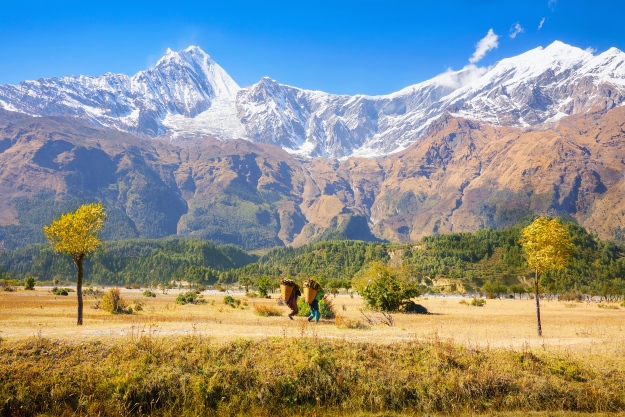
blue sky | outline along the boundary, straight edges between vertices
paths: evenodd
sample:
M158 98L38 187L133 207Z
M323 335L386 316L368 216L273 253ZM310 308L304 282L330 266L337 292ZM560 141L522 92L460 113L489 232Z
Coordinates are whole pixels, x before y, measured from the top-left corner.
M208 53L242 86L253 84L263 76L269 76L284 84L342 94L386 94L430 78L450 68L459 69L469 63L479 41L492 29L491 41L497 38L497 47L488 50L475 64L487 67L502 58L515 55L538 46L546 46L555 40L601 52L613 46L625 51L625 31L619 18L625 11L625 0L605 0L583 1L560 0L491 1L487 0L447 1L283 1L246 2L240 1L165 2L153 1L3 1L0 6L0 84L44 77L84 74L99 75L108 72L133 74L154 64L168 47L178 51L192 44L199 46ZM522 31L511 37L519 25Z

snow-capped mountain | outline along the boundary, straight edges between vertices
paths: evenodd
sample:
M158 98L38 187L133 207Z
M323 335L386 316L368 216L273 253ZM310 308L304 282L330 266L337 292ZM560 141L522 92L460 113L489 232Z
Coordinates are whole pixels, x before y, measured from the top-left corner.
M233 102L240 88L225 71L198 47L193 46L179 52L167 51L152 69L141 71L131 77L121 74L108 73L100 77L78 76L25 81L17 85L0 85L0 107L36 116L75 116L91 120L94 124L154 136L162 135L168 132L167 122L176 127L176 116L192 120L223 101ZM229 135L236 134L237 128L243 133L241 125L227 126ZM218 131L220 127L217 121L213 121L212 131ZM225 123L231 122L226 118Z
M154 68L132 76L108 74L98 77L81 76L45 79L0 86L0 107L37 116L66 115L86 118L96 124L153 136L167 135L185 138L209 134L225 139L238 138L277 145L291 152L306 156L376 156L389 154L405 148L419 139L431 122L447 113L500 126L528 127L554 121L564 116L590 111L606 111L625 102L625 54L614 47L598 55L557 41L545 48L539 47L518 56L502 60L487 69L471 65L459 71L450 71L392 94L380 96L338 95L286 86L266 77L254 85L241 89L222 68L197 46L178 52L167 51Z

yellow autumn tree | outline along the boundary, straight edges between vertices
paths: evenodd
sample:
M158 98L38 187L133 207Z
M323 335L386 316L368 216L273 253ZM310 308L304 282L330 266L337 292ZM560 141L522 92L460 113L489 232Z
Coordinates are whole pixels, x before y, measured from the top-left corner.
M540 315L539 290L539 275L549 270L559 270L565 268L569 262L572 252L572 240L569 234L560 221L541 216L537 218L529 225L524 228L521 233L522 235L520 242L524 250L529 266L535 271L535 295L536 305L537 327L538 335L542 337L542 331Z
M97 233L103 228L106 217L104 209L101 203L94 203L80 206L76 211L64 214L54 221L48 226L44 226L44 232L46 237L50 242L56 252L65 254L71 257L75 263L77 268L77 286L78 312L77 325L83 325L83 304L82 293L83 271L83 261L87 257L99 247L102 242Z

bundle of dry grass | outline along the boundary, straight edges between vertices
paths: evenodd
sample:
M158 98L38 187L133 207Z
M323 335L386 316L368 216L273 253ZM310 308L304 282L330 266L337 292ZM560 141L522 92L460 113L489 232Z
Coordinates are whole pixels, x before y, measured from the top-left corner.
M280 287L282 300L287 301L289 300L293 291L297 286L296 282L291 279L285 278L280 281Z
M318 292L321 291L321 285L316 281L311 279L311 280L306 281L303 283L304 291L304 297L306 302L308 303L312 303L312 302L315 298Z

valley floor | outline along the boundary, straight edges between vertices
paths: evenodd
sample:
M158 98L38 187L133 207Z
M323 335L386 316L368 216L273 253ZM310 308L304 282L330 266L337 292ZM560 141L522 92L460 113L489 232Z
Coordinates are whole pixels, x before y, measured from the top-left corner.
M1 292L0 302L0 415L25 416L128 415L189 416L205 415L242 416L390 416L431 415L554 416L585 415L606 416L625 411L625 339L625 308L589 303L542 302L544 338L536 337L533 300L487 300L485 307L467 306L460 297L428 297L418 301L432 313L428 315L393 315L394 326L379 324L382 314L362 310L363 300L342 294L331 300L341 319L311 324L302 316L289 321L286 306L278 306L275 294L272 299L245 298L243 294L228 294L241 300L241 308L224 305L224 293L206 293L206 305L176 305L177 290L152 298L142 297L142 290L122 290L123 297L130 302L137 298L145 302L142 312L113 315L89 307L95 300L86 296L84 326L76 326L76 295L56 296L43 287L32 291ZM278 308L284 315L276 317L259 317L253 311L261 304Z
M540 346L550 349L564 349L591 353L620 345L625 346L625 308L612 304L607 308L600 308L600 303L541 301L541 313L544 338L536 337L535 300L487 300L484 307L469 306L461 303L472 299L451 296L423 297L417 301L428 309L429 315L393 314L393 327L379 323L382 317L379 313L364 310L365 315L376 322L374 326L356 326L352 324L368 324L362 311L365 302L359 297L342 294L332 299L335 310L351 324L362 329L335 325L335 320L322 320L317 324L308 323L304 317L295 317L294 322L287 319L288 308L277 304L278 294L272 294L272 299L247 298L244 294L231 291L227 294L242 301L241 307L234 308L223 303L225 293L205 292L206 305L179 305L174 302L180 290L169 290L168 294L157 294L156 298L143 297L142 290L121 289L123 298L130 303L137 298L144 302L143 311L113 315L91 308L95 298L85 297L84 326L76 326L76 293L71 291L68 296L55 296L46 288L37 287L35 291L0 292L0 336L7 339L22 339L34 336L58 339L97 339L126 338L150 332L154 335L203 335L226 341L242 338L291 337L313 337L381 343L421 340L436 338L453 341L469 346L523 348ZM280 317L260 317L254 314L254 305L268 305L277 307L284 314Z

